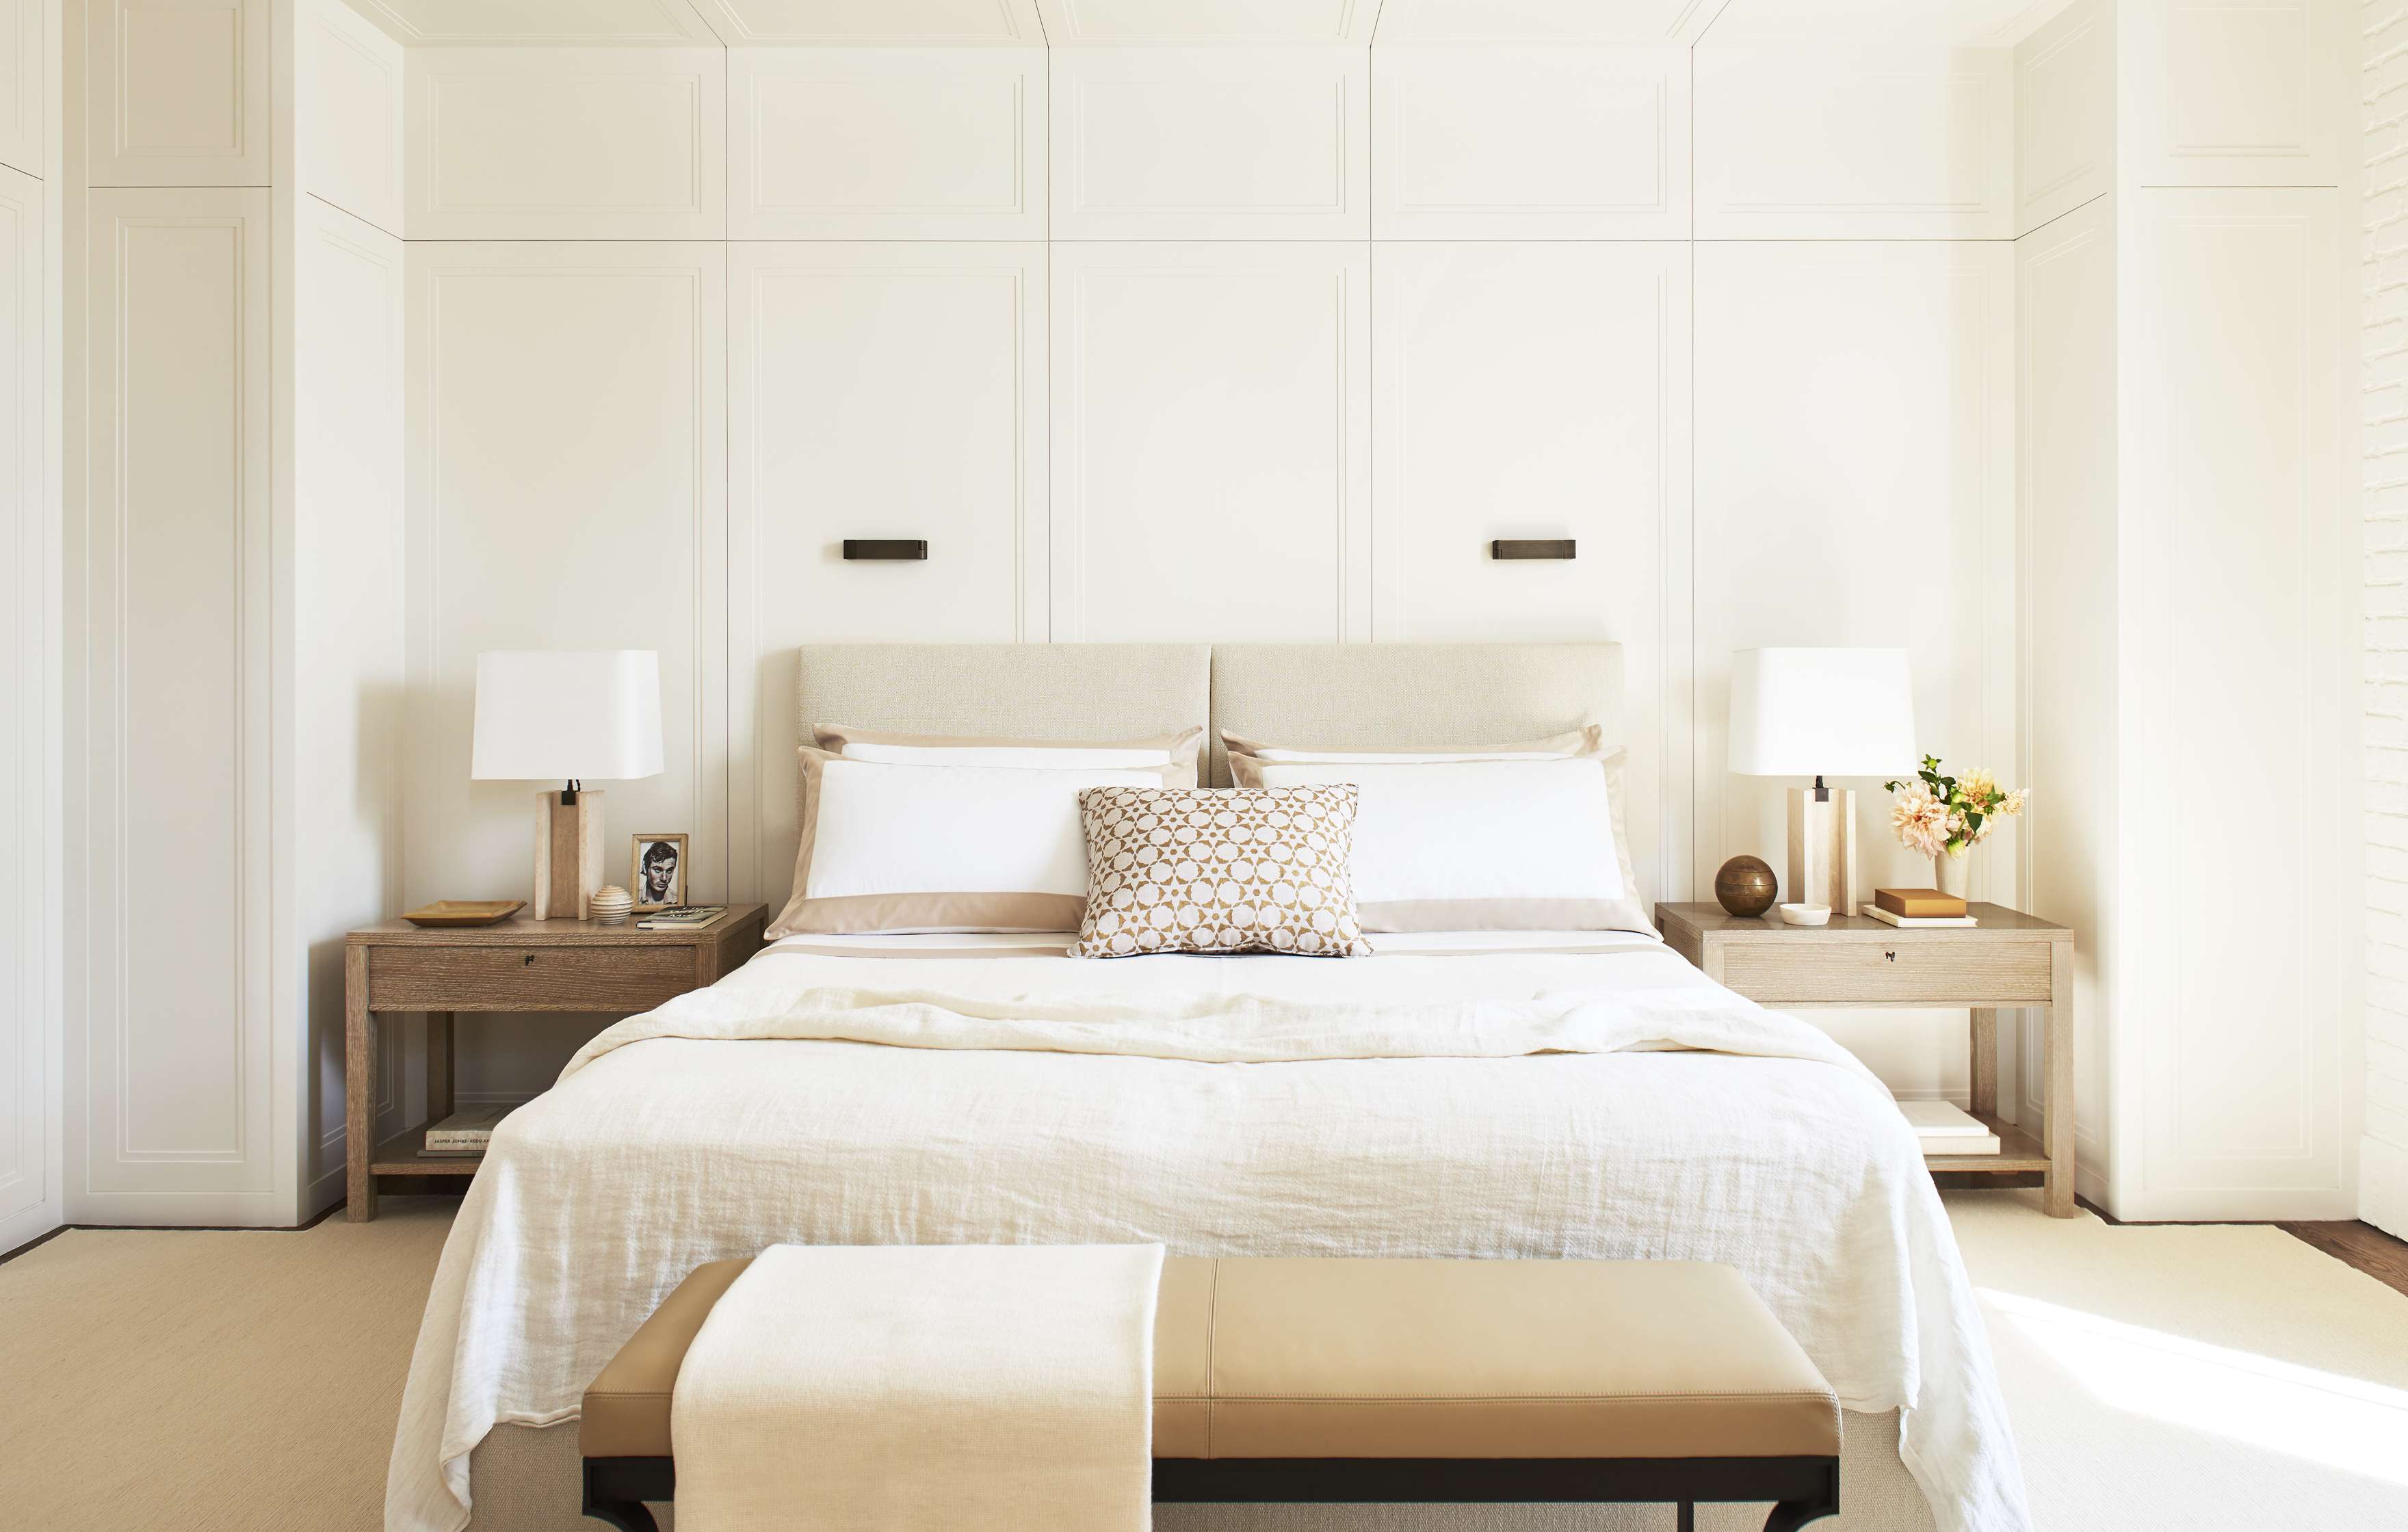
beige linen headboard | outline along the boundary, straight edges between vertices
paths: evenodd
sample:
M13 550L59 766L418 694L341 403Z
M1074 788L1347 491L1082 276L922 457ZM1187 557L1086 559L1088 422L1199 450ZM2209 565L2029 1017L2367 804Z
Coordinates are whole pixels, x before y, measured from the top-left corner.
M1621 646L1611 643L1448 645L832 644L799 650L797 715L802 743L816 724L843 724L942 735L1100 739L1140 737L1204 723L1211 728L1210 782L1228 785L1220 729L1307 746L1470 745L1536 738L1590 723L1603 724L1608 743L1627 743ZM776 906L785 898L795 854L795 829L791 822L763 825L762 895ZM1654 774L1641 766L1633 807L1640 847L1651 845L1646 794Z

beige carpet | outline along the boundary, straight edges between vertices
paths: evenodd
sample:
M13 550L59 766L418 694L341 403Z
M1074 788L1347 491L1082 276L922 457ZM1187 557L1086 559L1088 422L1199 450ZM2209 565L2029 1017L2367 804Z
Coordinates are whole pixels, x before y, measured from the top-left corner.
M386 1454L420 1304L453 1205L442 1199L395 1198L366 1226L330 1222L304 1234L71 1232L0 1267L0 1506L11 1525L50 1532L244 1528L264 1532L368 1532L377 1527ZM1950 1199L1969 1264L1984 1293L2042 1532L2408 1528L2408 1299L2272 1227L2112 1228L2095 1219L2046 1220L2025 1194L1985 1193Z

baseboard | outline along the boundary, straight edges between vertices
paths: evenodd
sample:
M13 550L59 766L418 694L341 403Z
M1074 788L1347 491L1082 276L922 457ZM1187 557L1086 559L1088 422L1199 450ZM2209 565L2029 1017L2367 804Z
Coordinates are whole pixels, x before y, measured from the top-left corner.
M64 1222L55 1202L47 1201L0 1219L0 1257L4 1257L46 1238L63 1226Z
M86 1193L71 1201L67 1222L80 1227L212 1228L293 1228L307 1220L296 1216L296 1199L292 1189L280 1193Z
M2360 1198L2358 1217L2397 1238L2408 1238L2408 1149L2371 1137L2362 1139L2359 1163Z

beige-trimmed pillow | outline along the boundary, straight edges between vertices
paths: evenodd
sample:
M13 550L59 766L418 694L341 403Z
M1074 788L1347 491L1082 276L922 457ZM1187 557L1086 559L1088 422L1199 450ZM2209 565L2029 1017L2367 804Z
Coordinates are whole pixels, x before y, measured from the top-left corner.
M773 938L800 934L1067 931L1076 929L1085 907L1084 847L1077 801L1081 789L1101 786L1162 787L1174 765L1140 768L913 765L855 760L807 746L797 748L803 809L792 897L767 933Z
M1096 766L1149 768L1168 765L1175 768L1170 777L1172 785L1196 786L1204 731L1200 726L1146 738L1093 741L924 735L843 725L812 725L815 748L853 758L899 764L982 765L1057 769Z
M1340 957L1369 955L1354 907L1349 852L1358 795L1350 783L1328 786L1257 789L1090 788L1080 793L1089 888L1074 956L1101 958L1173 952L1219 953L1248 952Z
M1232 753L1232 779L1240 786L1288 786L1352 780L1369 787L1355 831L1354 866L1358 913L1367 931L1614 929L1654 935L1635 877L1625 805L1623 748L1603 749L1592 728L1581 752L1568 757L1272 761ZM1440 787L1461 794L1461 813L1447 814L1426 789ZM1563 852L1592 845L1595 860L1567 868ZM1587 771L1597 772L1593 795L1583 780ZM1610 861L1612 877L1595 876Z
M1223 730L1221 736L1226 752L1233 758L1241 754L1260 761L1285 762L1406 764L1523 759L1561 759L1601 751L1601 726L1592 724L1540 739L1513 743L1455 747L1367 747L1345 749L1277 746Z

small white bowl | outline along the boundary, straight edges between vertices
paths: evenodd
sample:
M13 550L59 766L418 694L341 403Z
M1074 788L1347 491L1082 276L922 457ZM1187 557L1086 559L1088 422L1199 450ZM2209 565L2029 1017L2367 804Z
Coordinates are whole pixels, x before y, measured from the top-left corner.
M1832 911L1829 906L1792 903L1783 903L1776 908L1783 923L1797 926L1818 927L1828 924Z

